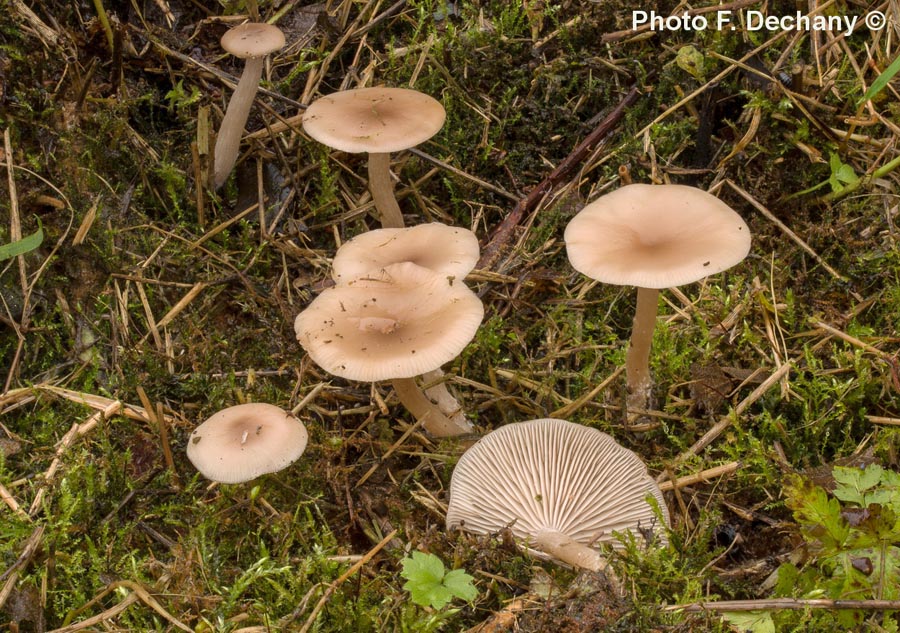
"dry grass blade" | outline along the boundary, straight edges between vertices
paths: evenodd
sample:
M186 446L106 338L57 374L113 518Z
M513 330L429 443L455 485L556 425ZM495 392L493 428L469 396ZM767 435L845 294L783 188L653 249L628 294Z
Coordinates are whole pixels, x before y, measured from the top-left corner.
M663 492L688 486L700 483L706 483L711 479L732 473L742 467L740 462L735 461L727 464L707 469L689 476L680 477L673 481L664 481L659 484L659 489Z
M802 249L806 252L827 271L838 280L846 281L846 278L838 272L826 262L801 238L792 230L745 190L730 179L724 181L737 193L748 202L768 220L774 224Z
M677 465L700 453L703 449L714 441L728 428L734 423L735 418L741 415L754 403L790 372L793 367L793 362L786 362L774 372L750 394L744 399L728 414L721 419L688 449L673 460L672 465ZM662 473L657 478L658 483L668 478L668 473Z
M382 549L397 535L398 531L395 529L388 534L358 561L353 565L337 579L329 585L319 600L314 607L300 631L300 633L307 633L313 625L320 612L336 589L346 580L358 571Z

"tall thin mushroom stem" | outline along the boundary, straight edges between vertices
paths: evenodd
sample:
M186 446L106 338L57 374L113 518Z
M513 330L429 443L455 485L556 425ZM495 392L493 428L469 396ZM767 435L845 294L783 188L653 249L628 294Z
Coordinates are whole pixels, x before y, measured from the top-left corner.
M395 196L390 174L390 153L368 153L368 167L369 189L381 218L383 228L401 228L405 226L402 214Z
M470 424L463 426L452 420L442 413L439 407L426 397L422 390L418 385L415 378L400 378L392 380L392 385L400 400L406 409L422 422L423 428L434 437L451 437L470 433L474 430Z
M246 59L244 70L229 103L215 142L214 155L213 186L216 190L225 183L237 159L240 142L262 75L264 64L264 57Z
M651 345L657 317L659 290L650 288L637 288L637 303L630 343L626 356L626 376L628 391L628 407L646 409L649 402L652 383L649 368L649 361Z

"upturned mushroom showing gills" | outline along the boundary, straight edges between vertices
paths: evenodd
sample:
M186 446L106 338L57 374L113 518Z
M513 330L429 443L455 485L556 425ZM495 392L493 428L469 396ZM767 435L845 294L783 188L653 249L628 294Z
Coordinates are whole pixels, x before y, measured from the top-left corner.
M220 40L223 49L235 56L246 60L244 69L229 103L218 133L214 149L214 165L212 183L214 189L220 188L226 181L236 161L241 138L261 79L265 56L284 48L285 40L283 32L271 24L250 22L242 24L227 31Z
M606 560L592 544L605 542L617 546L616 532L654 533L657 541L664 544L666 536L648 499L653 497L667 526L668 513L661 493L639 457L606 434L591 428L557 419L538 419L504 426L487 434L463 454L452 473L446 522L447 529L459 529L478 534L491 534L507 526L516 537L559 560L578 567L599 571L605 568Z
M318 365L330 373L347 379L372 382L390 380L401 402L421 422L424 429L436 437L459 435L472 432L468 422L462 427L447 417L424 394L416 382L415 377L438 368L456 357L473 338L483 318L483 306L477 296L463 284L410 262L387 265L349 282L323 291L295 320L295 331L301 345Z
M442 128L446 115L443 106L434 98L414 90L388 87L370 87L339 92L319 98L308 107L302 119L303 128L309 136L328 147L352 153L368 153L369 189L384 228L403 228L403 217L394 193L390 173L390 153L411 148L429 139Z
M216 413L200 425L192 432L187 445L187 456L201 474L213 481L224 483L243 483L267 473L276 472L285 468L299 458L306 448L308 437L306 429L303 424L289 413L273 405L261 403L250 403L227 408Z
M750 251L751 237L748 226L736 212L712 195L699 189L687 186L631 184L603 196L583 208L568 224L565 231L566 252L573 267L590 278L609 284L637 286L637 306L626 361L629 408L646 409L649 403L652 384L649 369L650 348L656 320L659 290L694 282L727 269L742 261Z

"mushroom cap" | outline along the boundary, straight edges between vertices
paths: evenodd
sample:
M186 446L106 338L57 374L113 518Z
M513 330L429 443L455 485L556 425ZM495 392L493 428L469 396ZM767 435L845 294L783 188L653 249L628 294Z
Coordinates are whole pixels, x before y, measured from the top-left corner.
M348 283L325 290L295 319L295 330L300 344L317 364L330 373L347 379L370 382L413 377L435 369L456 357L475 335L483 317L483 306L479 298L465 285L410 262L391 264Z
M302 118L303 128L312 138L329 147L352 153L388 153L411 148L430 138L440 130L447 115L441 103L426 94L410 89L383 87L370 87L343 91L324 96L310 104Z
M434 222L406 228L389 228L372 230L358 235L341 246L335 255L333 262L333 278L340 284L395 263L410 262L446 276L451 276L460 281L473 269L479 257L480 251L478 240L474 233L467 229Z
M259 58L279 50L285 46L285 35L278 27L265 23L247 22L232 28L223 35L220 41L222 48L229 53L240 58Z
M289 413L276 406L263 403L251 403L229 407L214 414L191 433L187 446L187 456L200 473L211 480L223 483L242 483L267 473L276 472L285 468L301 456L307 446L308 436L305 426Z
M605 541L617 544L611 532L629 530L638 534L638 528L658 527L653 510L647 500L648 495L655 497L668 525L667 509L662 494L640 458L601 431L562 420L549 418L509 424L487 434L462 455L452 474L446 523L448 529L459 528L478 534L488 534L508 526L516 537L528 540L543 530L556 530L583 544ZM665 540L664 531L658 530L659 539Z
M749 227L737 213L714 196L700 189L679 185L630 184L603 196L584 207L568 224L565 231L565 239L569 260L574 268L589 277L606 283L660 289L691 283L727 269L741 261L749 252L751 239Z

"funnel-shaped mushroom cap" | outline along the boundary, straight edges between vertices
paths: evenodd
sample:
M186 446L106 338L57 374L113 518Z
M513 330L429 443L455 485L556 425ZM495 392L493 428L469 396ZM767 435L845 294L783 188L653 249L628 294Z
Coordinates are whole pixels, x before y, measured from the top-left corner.
M691 283L729 268L744 259L749 251L751 239L749 228L738 214L714 196L697 188L678 185L656 185L632 184L620 188L599 198L582 209L568 224L565 231L565 241L570 262L575 269L589 277L606 283L660 289Z
M340 284L395 263L410 262L460 281L473 269L479 257L480 250L477 238L471 230L438 223L429 223L406 228L377 229L360 234L344 244L338 249L333 262L333 277Z
M232 28L223 35L220 42L223 49L239 58L259 58L279 50L285 46L285 35L278 27L265 23L258 23L248 22Z
M648 529L657 523L647 496L655 497L668 523L667 510L661 493L639 457L606 434L592 428L556 419L539 419L504 426L488 434L463 454L453 472L449 490L449 505L446 521L448 529L459 528L478 534L491 533L509 525L515 537L532 540L541 530L557 531L584 545L600 540L616 544L611 532ZM658 536L663 540L666 536L660 529Z
M230 407L216 413L196 428L190 436L187 447L187 456L197 469L207 478L222 483L239 483L248 481L267 473L276 472L285 468L301 456L307 445L308 436L304 425L289 413L273 405L261 403L252 403Z
M430 138L442 128L446 115L443 106L434 98L414 90L384 87L370 87L339 92L319 98L308 107L302 119L303 128L309 136L329 147L352 153L388 153L411 148Z
M476 295L462 283L407 261L387 266L347 283L323 291L295 320L295 329L299 342L317 364L330 373L352 380L375 381L414 377L438 368L458 355L474 336L483 318L483 305Z

